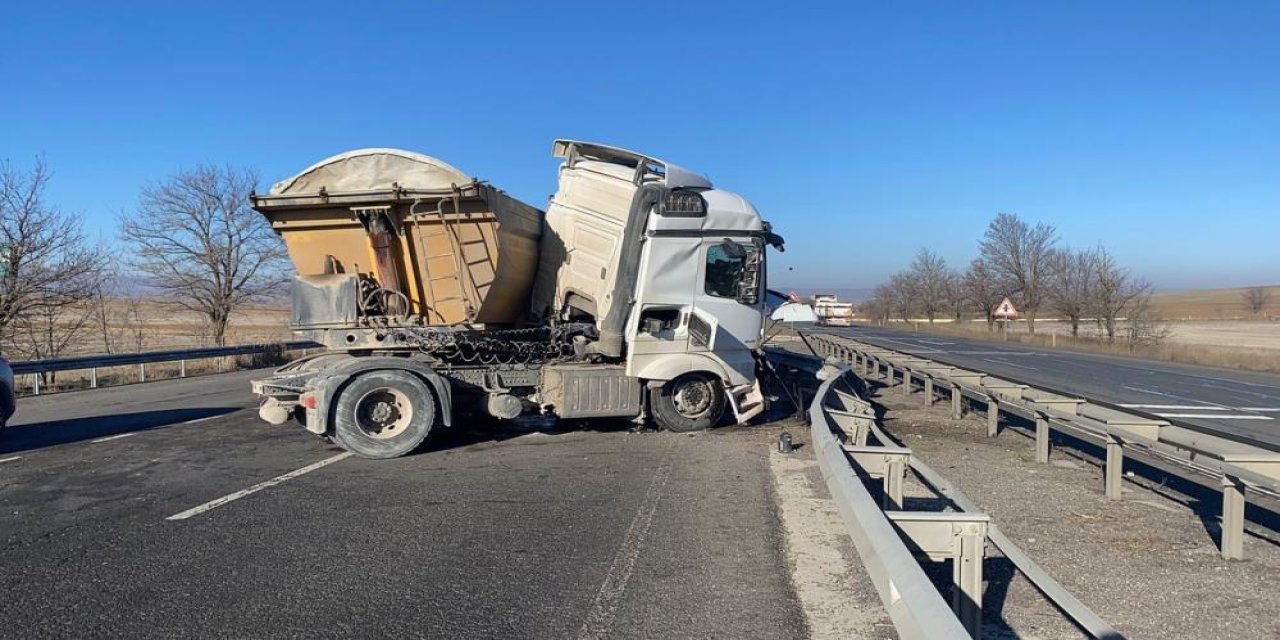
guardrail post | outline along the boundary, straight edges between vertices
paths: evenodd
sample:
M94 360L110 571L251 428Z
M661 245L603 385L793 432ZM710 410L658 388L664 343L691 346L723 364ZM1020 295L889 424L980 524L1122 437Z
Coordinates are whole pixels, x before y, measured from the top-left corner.
M98 368L94 367L90 369L90 388L98 388L98 382L97 369Z
M33 395L40 396L40 379L43 374L37 373L33 375Z
M1223 498L1221 528L1221 552L1224 559L1234 560L1243 559L1243 547L1245 496L1246 486L1240 479L1229 475L1223 475L1222 480Z
M999 404L994 396L988 396L986 416L987 418L987 435L990 437L995 437L998 435L999 423Z
M1105 494L1108 499L1117 500L1121 499L1122 495L1123 462L1124 458L1123 442L1111 434L1106 437L1106 458L1104 476Z
M909 396L912 391L912 373L910 369L904 366L903 369L903 383L901 387L901 394L904 396Z
M888 458L886 466L886 474L883 480L883 491L885 500L891 503L893 509L903 509L903 494L906 465L906 461L903 457L895 457ZM882 509L889 509L890 505L882 504Z
M958 557L953 560L953 583L958 587L953 593L953 609L973 639L981 638L983 587L983 565L985 553L985 525L981 528L970 526L958 537L959 549Z
M146 378L145 363L139 363L139 382L146 382Z
M925 374L924 379L924 406L928 407L932 405L934 400L933 394L934 390L934 384L932 375Z
M951 397L952 419L959 420L963 418L963 397L960 386L955 383L951 383Z
M1041 463L1047 463L1049 459L1050 447L1050 431L1048 419L1044 414L1036 413L1035 452L1036 462Z
M179 378L186 378L186 362L184 358L183 360L179 360Z
M894 386L896 377L896 371L893 365L889 363L886 370L886 386L890 387Z

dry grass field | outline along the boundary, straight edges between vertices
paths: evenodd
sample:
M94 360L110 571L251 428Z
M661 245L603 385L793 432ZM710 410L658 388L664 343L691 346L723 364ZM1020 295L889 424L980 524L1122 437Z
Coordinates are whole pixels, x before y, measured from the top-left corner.
M1248 288L1201 289L1177 292L1160 292L1153 295L1151 302L1154 313L1158 316L1170 320L1224 320L1263 319L1280 316L1280 286L1267 286L1262 288L1269 294L1270 302L1260 313L1254 314L1245 303L1244 295Z
M212 346L216 343L204 318L177 305L158 300L121 298L105 300L105 310L72 310L57 321L54 330L57 342L68 342L57 355L63 356L148 351ZM227 345L277 342L293 339L288 327L289 308L279 305L249 305L233 314L226 335ZM32 340L42 340L46 326L34 338L21 330L17 331L4 346L5 355L12 360L31 359L35 353Z
M3 352L12 361L32 360L83 355L117 354L213 346L215 342L206 321L199 315L172 304L150 299L119 298L64 312L52 325L21 327L8 336ZM227 345L274 343L294 339L288 327L289 309L280 305L250 305L233 314L226 336ZM153 380L275 365L291 354L269 354L189 361L181 365L177 362L149 364L145 368L146 380ZM64 371L43 375L39 380L42 393L90 387L92 378L90 371ZM145 371L136 365L98 369L96 380L100 387L138 382ZM24 374L16 380L17 392L22 395L33 392L37 376Z

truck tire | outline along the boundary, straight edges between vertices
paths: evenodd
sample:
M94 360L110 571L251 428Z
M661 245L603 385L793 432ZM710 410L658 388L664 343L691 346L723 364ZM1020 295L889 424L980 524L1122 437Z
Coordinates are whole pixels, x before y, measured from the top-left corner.
M710 373L695 372L686 374L668 382L661 387L650 389L651 412L658 425L672 432L689 432L703 430L716 425L720 420L726 407L726 397L719 379Z
M435 401L429 386L417 377L405 371L393 370L373 370L358 375L340 391L337 399L334 420L334 438L344 449L364 458L385 459L406 455L421 445L433 427L435 419Z

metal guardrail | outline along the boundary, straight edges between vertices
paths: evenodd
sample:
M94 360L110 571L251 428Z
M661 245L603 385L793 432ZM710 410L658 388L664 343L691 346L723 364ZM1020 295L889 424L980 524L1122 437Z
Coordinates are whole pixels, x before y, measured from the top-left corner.
M822 472L847 528L881 599L901 638L905 640L922 639L964 639L971 635L941 596L847 460L842 443L832 431L833 422L844 422L855 430L875 417L869 406L861 406L857 398L841 396L833 387L834 383L849 370L845 366L822 383L809 410L813 444ZM902 469L898 468L885 478L900 478ZM827 406L843 400L839 408Z
M925 406L933 404L939 388L950 395L953 418L963 418L966 398L985 404L988 436L997 436L1000 411L1015 415L1035 423L1035 459L1041 463L1049 462L1051 429L1105 447L1104 492L1109 499L1121 499L1125 450L1149 455L1195 473L1186 476L1196 482L1206 477L1216 479L1218 486L1199 482L1223 492L1221 552L1225 559L1242 559L1246 489L1280 496L1280 453L1238 436L1222 436L1201 428L1190 428L1141 411L1129 410L978 371L967 370L839 336L826 334L806 334L810 346L820 355L848 362L863 375L881 377L888 388L897 385L903 395L910 395L919 380Z
M98 369L102 368L139 365L139 382L146 382L146 364L169 362L179 362L179 377L186 377L186 361L268 353L275 351L289 351L302 349L319 348L318 344L308 341L284 342L145 352L95 355L31 361L16 361L10 363L15 375L33 375L32 395L40 395L41 374L66 371L90 371L90 388L98 388Z
M1004 536L976 504L925 463L912 456L910 449L896 445L878 426L872 405L856 391L863 386L847 367L827 366L818 373L823 380L809 409L812 439L820 466L854 544L901 638L977 638L981 637L983 569L987 541L991 542L1052 602L1093 638L1115 639L1123 637L1046 573L1021 549ZM956 510L939 512L904 511L902 481L908 468L922 481L951 502ZM916 560L917 556L934 561L951 560L955 582L949 607ZM883 484L881 502L878 506L861 478L879 479Z

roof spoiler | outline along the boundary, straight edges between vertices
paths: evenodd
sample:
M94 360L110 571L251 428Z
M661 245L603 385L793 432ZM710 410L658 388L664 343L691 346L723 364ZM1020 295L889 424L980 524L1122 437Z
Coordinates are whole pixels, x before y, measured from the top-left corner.
M557 139L553 146L553 157L564 158L567 166L573 167L580 158L622 165L636 169L633 182L638 185L647 182L657 181L669 188L712 188L712 184L706 177L665 161L632 151L603 144L563 139Z

